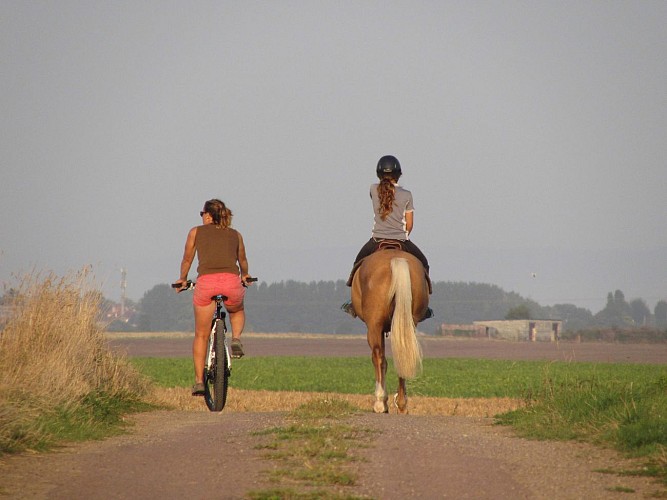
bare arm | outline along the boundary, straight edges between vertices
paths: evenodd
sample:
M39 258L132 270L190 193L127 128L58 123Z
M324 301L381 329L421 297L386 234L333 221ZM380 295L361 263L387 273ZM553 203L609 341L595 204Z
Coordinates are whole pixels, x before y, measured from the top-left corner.
M195 239L197 230L196 226L189 231L186 241L182 260L180 268L180 276L176 283L184 283L187 279L187 277L195 255Z
M413 211L405 212L406 228L408 235L410 234L413 228L414 221L414 217L413 216L414 212Z
M237 258L239 265L242 279L244 280L249 277L250 277L249 273L248 264L244 243L241 233L238 233L239 245L238 249Z

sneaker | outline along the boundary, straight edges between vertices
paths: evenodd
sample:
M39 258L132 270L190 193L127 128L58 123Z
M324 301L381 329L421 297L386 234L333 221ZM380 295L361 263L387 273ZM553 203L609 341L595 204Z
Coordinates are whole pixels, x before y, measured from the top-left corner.
M342 310L354 318L358 317L357 316L356 312L355 312L352 304L351 301L347 301L341 306L341 310Z
M205 393L205 388L203 383L195 383L192 388L192 395L195 396L203 396Z
M231 354L232 358L240 358L244 356L243 346L242 345L239 339L233 339L231 343L231 348L232 352Z

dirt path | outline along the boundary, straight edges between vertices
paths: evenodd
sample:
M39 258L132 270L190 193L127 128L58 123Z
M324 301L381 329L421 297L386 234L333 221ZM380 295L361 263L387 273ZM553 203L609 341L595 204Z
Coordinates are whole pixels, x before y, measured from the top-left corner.
M649 480L595 472L602 469L625 469L631 464L612 452L580 444L529 441L513 437L509 429L492 425L491 419L464 417L379 415L364 413L350 418L350 424L379 431L371 446L357 450L367 460L356 463L358 478L356 485L343 488L342 493L380 499L419 498L450 498L575 499L642 498L659 488ZM273 465L257 447L267 437L258 435L255 431L283 424L285 413L219 413L184 411L160 411L132 417L136 424L131 434L65 448L55 453L9 457L0 462L0 492L8 498L56 499L99 498L120 499L245 498L249 491L274 487L266 475Z

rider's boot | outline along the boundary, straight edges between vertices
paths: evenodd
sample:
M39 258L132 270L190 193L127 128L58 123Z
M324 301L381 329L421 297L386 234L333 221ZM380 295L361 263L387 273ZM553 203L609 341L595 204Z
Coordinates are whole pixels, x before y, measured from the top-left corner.
M342 310L354 318L358 317L357 316L356 312L354 310L351 300L347 300L341 307L341 311Z
M427 307L427 309L423 317L420 321L420 322L433 317L434 315L434 313L431 307Z
M354 318L358 317L353 307L351 300L349 300L342 304L341 309L342 310ZM350 287L352 286L353 278L355 274L358 266L356 261L351 271L348 279L346 283L347 286Z

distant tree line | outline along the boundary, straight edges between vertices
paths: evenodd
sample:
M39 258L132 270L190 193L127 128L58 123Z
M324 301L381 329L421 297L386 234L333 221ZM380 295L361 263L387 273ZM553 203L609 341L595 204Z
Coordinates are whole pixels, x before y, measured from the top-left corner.
M628 303L620 290L608 294L606 307L594 315L587 309L568 304L544 306L513 292L507 292L496 285L460 282L434 282L430 304L436 316L419 324L419 329L426 333L439 333L441 323L456 324L468 324L478 320L493 320L506 318L563 319L565 330L574 331L593 328L624 328L648 326L667 329L667 301L657 302L653 314L644 300L635 299ZM366 329L360 320L352 318L339 309L350 296L350 289L343 280L304 283L291 280L268 284L264 282L248 288L246 296L247 332L363 333ZM114 321L108 326L110 331L189 331L193 329L192 292L175 293L168 284L160 284L145 293L126 318Z
M544 306L513 292L507 292L496 285L466 282L434 282L430 304L436 316L419 324L420 332L440 334L442 324L469 324L475 321L504 319L557 319L563 321L563 330L571 332L588 331L593 338L604 337L603 331L614 331L617 338L620 330L643 329L667 331L667 301L659 300L652 311L641 297L628 301L621 290L608 293L605 307L594 315L590 310L571 304ZM248 288L246 298L247 323L245 331L264 332L361 333L365 331L364 323L345 314L339 307L350 298L350 289L343 280L310 282L306 283L289 280L269 284L265 282ZM122 306L101 296L100 320L107 324L109 331L189 331L193 329L192 292L188 291L178 294L167 284L159 284L148 290L138 302L126 301ZM13 311L12 303L19 298L19 290L9 289L0 297L0 330Z

